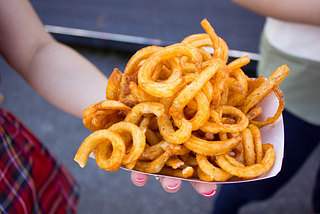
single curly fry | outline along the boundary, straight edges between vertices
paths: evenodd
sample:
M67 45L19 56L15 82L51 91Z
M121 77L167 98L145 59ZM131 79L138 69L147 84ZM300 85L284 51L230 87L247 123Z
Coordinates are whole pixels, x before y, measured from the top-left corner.
M164 166L159 173L160 174L168 176L170 176L182 178L189 178L193 176L194 172L194 168L189 166L183 169L172 169L174 168Z
M201 171L209 176L211 182L212 181L226 181L230 179L233 175L220 168L215 166L211 163L210 163L205 155L197 154L196 157L198 164L199 168L201 169L200 173L201 175Z
M183 44L189 44L193 42L194 41L205 39L210 37L209 36L207 33L199 33L197 34L193 34L186 37L180 42ZM211 43L212 45L212 42Z
M124 121L133 123L134 124L138 124L138 123L143 115L146 114L154 114L159 117L160 116L164 113L164 108L163 104L156 102L146 102L144 103L140 103L134 106L131 110L127 115Z
M196 67L200 68L202 61L202 56L200 52L194 47L188 44L175 44L170 46L165 47L164 49L149 57L139 70L138 75L138 83L141 88L149 94L158 97L171 97L173 96L184 87L183 78L180 78L173 82L168 83L154 82L152 79L152 72L160 65L165 61L175 57L187 56L192 59L196 66Z
M119 96L119 90L120 84L122 77L123 74L116 68L115 68L109 78L108 83L106 89L106 99L109 100L117 100Z
M186 142L183 145L192 151L198 154L207 155L218 155L223 154L229 151L238 144L241 139L242 139L242 135L239 135L230 139L221 141L210 141L204 140L193 135L191 135L190 139Z
M249 124L248 127L251 131L253 138L254 145L255 149L256 157L256 163L262 162L261 161L263 157L262 141L260 131L258 127L253 124Z
M139 158L139 160L144 161L152 161L154 160L164 153L166 151L160 146L166 141L162 141L145 149Z
M230 155L228 154L230 153L227 153L223 154L224 157L231 165L239 167L245 167L245 163L244 165L243 163L238 161L237 158ZM238 145L243 145L239 143Z
M253 108L246 114L248 115L246 115L249 120L250 121L257 117L263 113L263 109L259 106L257 106Z
M243 56L239 58L238 58L231 62L227 65L229 70L232 71L238 68L241 68L246 65L249 64L250 60L250 58L246 55L247 56Z
M197 111L195 115L192 119L188 120L192 125L192 130L197 130L206 123L209 118L210 118L210 108L209 103L206 97L202 91L201 91L195 96L195 100L198 104L198 108ZM182 111L175 117L173 117L173 119L175 123L179 128L182 127L184 121L188 119L185 116L183 111Z
M254 145L253 138L251 131L249 128L247 128L242 131L243 139L244 153L244 159L246 163L248 166L252 165L256 163L256 158L255 149Z
M203 92L206 96L209 103L211 102L213 95L214 91L213 93L213 87L209 80L203 87L202 90ZM188 85L190 84L197 78L198 74L194 73L190 73L190 74L184 76L185 78L186 84ZM193 109L198 109L197 104L191 104L195 106ZM188 103L188 107L189 105L192 101L192 100Z
M99 165L103 168L113 170L117 170L120 166L125 154L125 145L123 140L120 135L109 130L103 129L105 130L100 130L96 131L91 134L83 141L76 154L74 160L83 168L86 164L88 158L91 152L95 150L98 146L106 141L110 141L112 145L113 149L112 153L110 158L104 158L103 162L98 162L103 164Z
M161 81L162 84L168 84L174 82L182 77L182 68L180 64L180 61L178 57L174 57L174 58L169 59L167 64L170 66L170 74L167 78L167 79ZM155 76L161 77L159 75L165 73L162 71L167 70L169 70L165 67L161 69L158 69L162 72ZM158 78L152 80L154 80L154 81L158 80ZM162 67L160 66L159 66L160 68ZM157 72L153 73L155 74ZM153 75L154 78L155 75Z
M207 121L200 129L204 132L212 133L227 132L235 133L239 132L243 130L248 126L249 122L248 118L244 115L242 111L234 107L226 105L220 105L216 110L216 111L212 110L211 112L211 116L214 121L214 122ZM237 123L235 124L229 124L223 123L221 122L223 113L224 114L228 114L233 116L237 116L239 119Z
M228 47L225 41L217 35L211 25L206 18L201 21L201 24L204 30L206 31L210 38L212 42L212 46L214 50L214 52L213 57L218 58L224 61L225 64L228 60Z
M145 135L140 128L132 123L128 122L120 122L111 126L108 130L118 133L128 132L131 134L133 142L129 153L125 154L125 155L122 161L122 164L126 165L132 163L130 162L136 161L140 157L144 150L145 149L146 139Z
M94 104L93 104L86 108L83 112L83 116L84 118L87 117L92 114L99 110L113 110L123 111L127 113L127 112L131 110L131 108L122 103L118 101L112 100L105 100L98 103Z
M266 121L258 121L252 120L249 122L255 125L259 128L276 122L281 115L285 107L285 102L283 93L281 89L277 86L276 85L273 89L273 91L275 94L279 101L278 109L277 110L273 117L268 117Z
M122 160L125 154L125 147L119 147L115 149L109 147L112 145L109 140L104 142L99 144L94 150L94 151L96 162L99 167L108 171L117 171L120 167L122 162L118 160Z
M190 138L192 131L192 125L188 120L182 119L180 128L178 130L174 130L173 126L168 114L164 114L159 117L157 117L158 124L160 133L167 142L175 144L181 144L188 140Z
M132 56L128 62L124 71L124 74L129 75L131 74L134 67L138 65L142 61L149 58L151 55L163 49L163 47L155 46L149 46L144 48L143 48L139 50Z
M118 101L112 100L105 100L98 103L94 104L91 105L84 110L83 113L84 118L83 119L83 123L85 127L93 131L99 130L100 129L107 128L114 123L118 122L123 120L123 114L119 114L122 110L126 115L131 108L122 103Z
M270 170L273 165L275 161L275 155L274 150L272 144L263 144L264 156L261 162L250 166L242 167L235 166L231 164L227 161L223 155L217 156L217 158L216 163L222 168L229 173L244 179L254 178L259 176L265 173Z
M173 101L172 105L169 110L170 115L174 116L172 117L176 117L178 116L180 112L182 112L185 106L201 91L204 86L213 76L219 69L220 68L220 64L215 61L213 61L212 65L208 67L200 73L194 81L183 89Z
M283 65L276 69L273 73L266 81L253 91L250 95L246 97L241 106L242 110L245 114L251 110L249 109L251 109L259 103L272 91L275 86L279 85L284 78L289 74L290 69L285 65Z

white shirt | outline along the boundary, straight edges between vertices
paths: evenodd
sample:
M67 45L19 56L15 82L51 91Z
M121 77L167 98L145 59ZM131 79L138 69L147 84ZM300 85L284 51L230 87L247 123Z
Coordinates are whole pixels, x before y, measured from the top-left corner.
M308 25L282 21L267 17L264 30L266 37L270 43L272 45L283 52L294 56L311 60L316 61L320 61L320 26Z

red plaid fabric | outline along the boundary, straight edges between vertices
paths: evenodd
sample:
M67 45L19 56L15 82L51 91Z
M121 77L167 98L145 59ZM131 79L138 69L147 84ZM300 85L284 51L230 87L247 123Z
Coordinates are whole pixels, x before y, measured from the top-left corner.
M79 188L72 176L62 164L58 164L54 157L24 125L13 115L4 109L0 109L0 135L1 139L0 146L0 213L23 213L27 214L36 213L76 213L79 196Z

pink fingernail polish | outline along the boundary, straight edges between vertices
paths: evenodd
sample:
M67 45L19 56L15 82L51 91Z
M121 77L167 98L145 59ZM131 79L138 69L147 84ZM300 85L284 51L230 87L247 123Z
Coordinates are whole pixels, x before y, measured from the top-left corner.
M211 197L215 195L216 191L214 189L214 191L208 194L206 193L202 193L203 196L207 197Z
M143 178L136 178L136 180L135 178L136 182L140 183L144 183L145 181L145 179Z
M171 190L175 190L179 188L180 184L175 185L177 186L167 186L167 189Z

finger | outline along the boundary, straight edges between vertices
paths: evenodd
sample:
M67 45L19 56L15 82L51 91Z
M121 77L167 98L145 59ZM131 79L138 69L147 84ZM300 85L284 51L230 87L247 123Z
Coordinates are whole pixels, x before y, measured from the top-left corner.
M195 189L198 193L206 197L210 197L214 196L216 192L217 186L215 183L210 184L198 182L190 182L191 184Z
M131 175L131 179L134 185L135 184L137 186L141 187L145 185L148 179L148 175L142 173L132 172Z
M160 181L164 190L169 193L174 193L178 191L181 187L181 180L179 179L170 178L164 177L160 177Z

